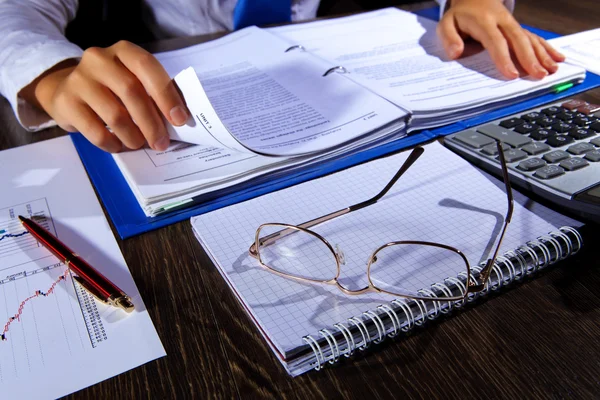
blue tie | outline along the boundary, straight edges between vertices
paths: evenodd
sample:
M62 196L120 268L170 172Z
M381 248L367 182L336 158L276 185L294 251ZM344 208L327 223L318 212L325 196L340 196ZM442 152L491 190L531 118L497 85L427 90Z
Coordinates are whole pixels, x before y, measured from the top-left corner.
M234 31L252 25L261 25L287 22L291 22L291 0L238 0L233 15Z

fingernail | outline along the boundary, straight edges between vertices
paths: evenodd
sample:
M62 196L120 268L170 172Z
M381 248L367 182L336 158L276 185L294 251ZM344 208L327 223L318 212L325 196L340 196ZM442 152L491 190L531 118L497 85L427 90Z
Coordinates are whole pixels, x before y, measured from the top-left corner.
M188 115L186 111L182 106L179 105L174 107L170 110L170 116L172 120L175 125L184 125L188 118Z
M455 44L452 44L449 49L450 57L452 58L456 58L459 56L460 52L460 46Z
M544 69L540 67L537 67L536 70L540 75L544 75L541 77L546 77L548 75L548 71L547 71Z
M156 141L153 146L153 149L157 151L164 151L168 148L170 141L170 140L169 136L163 136L163 137Z
M519 73L517 69L513 66L509 66L508 69L509 72L512 76L517 77L519 76Z

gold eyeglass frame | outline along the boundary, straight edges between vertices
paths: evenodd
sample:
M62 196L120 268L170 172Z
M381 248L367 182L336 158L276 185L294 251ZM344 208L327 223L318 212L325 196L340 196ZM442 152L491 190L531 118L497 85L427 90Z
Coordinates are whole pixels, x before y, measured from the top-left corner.
M480 292L484 289L490 276L509 223L512 217L514 206L512 189L509 180L506 162L500 141L496 140L498 156L502 169L502 175L508 202L508 208L499 240L492 257L488 259L478 278L479 284L472 279L470 263L464 254L457 248L440 243L423 241L397 241L389 242L377 248L371 255L367 264L367 272L368 286L357 290L350 290L341 285L338 280L341 273L341 264L345 263L342 253L338 252L324 237L308 229L314 226L368 206L374 204L384 196L423 153L424 149L420 146L413 149L409 156L387 185L375 196L367 200L348 207L297 225L293 225L281 223L264 223L257 228L254 242L249 249L250 256L258 260L261 266L271 272L283 277L305 282L333 285L347 295L359 295L370 292L384 293L399 297L417 300L440 301L459 301L465 299L469 294ZM370 273L372 264L377 260L377 254L386 247L405 244L410 245L419 245L435 247L451 251L459 255L465 263L466 271L466 283L463 295L451 297L441 297L417 296L399 293L379 288L373 283ZM298 231L306 233L315 237L323 242L332 254L336 262L337 272L333 279L323 280L306 278L280 271L264 263L261 257L259 249ZM278 226L284 228L278 231L261 238L259 236L262 229L269 226Z

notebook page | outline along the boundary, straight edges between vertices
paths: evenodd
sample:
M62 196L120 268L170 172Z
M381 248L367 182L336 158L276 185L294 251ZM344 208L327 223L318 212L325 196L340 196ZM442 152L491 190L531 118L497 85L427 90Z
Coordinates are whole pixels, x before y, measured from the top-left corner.
M388 8L383 10L347 17L272 28L269 30L292 43L303 45L308 51L349 70L348 77L417 115L424 113L435 115L445 114L438 111L472 108L493 102L512 98L569 80L576 76L583 77L585 72L581 68L562 63L557 72L539 81L525 77L513 80L503 78L486 51L463 57L456 61L449 60L436 33L436 22L396 8Z
M302 336L316 332L394 299L387 295L348 296L332 286L308 284L286 279L264 270L248 253L256 228L264 222L280 222L298 224L365 200L380 191L402 164L408 153L399 154L361 165L315 180L193 218L192 224L200 241L219 266L223 275L235 289L242 301L281 353L285 354L303 345ZM366 263L369 256L378 246L394 240L418 240L445 243L463 251L473 266L489 256L499 232L507 209L507 199L500 183L484 174L436 142L426 146L424 154L378 203L316 227L315 231L343 249L347 263L342 268L340 283L353 290L366 286ZM515 192L515 207L513 219L503 243L503 251L512 250L528 241L565 225L578 226L577 222L552 211ZM435 282L423 282L424 287Z

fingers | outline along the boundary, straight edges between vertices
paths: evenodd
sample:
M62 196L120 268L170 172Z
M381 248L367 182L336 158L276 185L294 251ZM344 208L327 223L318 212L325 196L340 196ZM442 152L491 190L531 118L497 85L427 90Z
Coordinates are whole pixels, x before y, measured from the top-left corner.
M527 32L536 56L538 60L541 64L549 73L555 73L558 69L558 65L552 58L549 54L545 47L541 44L541 38L534 34L529 32Z
M456 59L460 57L464 50L464 42L459 33L455 24L455 20L452 16L447 14L442 19L437 26L437 33L441 40L446 53L451 59Z
M541 79L548 75L548 71L542 65L536 54L532 41L525 31L514 21L511 22L501 27L505 36L509 42L518 60L521 65L529 75L537 79Z
M133 149L137 149L143 146L146 141L143 134L138 127L133 121L129 112L110 90L96 83L91 83L87 85L92 87L83 88L81 98L112 131L127 148Z
M530 34L536 36L539 41L546 51L552 58L555 62L561 62L565 61L566 57L561 53L553 47L544 39L530 32L529 31Z
M94 90L98 93L95 98L87 99L88 103L119 137L127 147L134 149L142 146L145 138L151 148L160 151L165 150L169 143L169 137L163 121L160 117L153 102L137 77L121 64L117 62L108 61L104 58L98 61L99 67L90 72L94 75L94 79L102 85ZM108 103L104 105L97 102L98 98ZM126 125L119 119L127 117ZM102 87L108 88L113 93L107 93ZM114 122L115 118L120 126L115 126ZM100 112L104 107L111 109ZM128 115L120 115L124 112L128 112ZM105 116L111 120L106 120ZM96 103L92 104L95 99Z
M506 77L510 79L514 79L518 77L519 73L512 60L508 43L504 36L495 23L487 23L484 25L478 25L474 27L472 36L482 44L488 51L492 60L500 72Z
M91 143L105 151L112 153L116 153L122 151L122 143L116 136L107 130L104 123L92 109L84 103L74 102L70 109L72 111L71 124L88 139Z
M182 125L187 121L189 114L184 102L171 79L160 63L149 53L137 46L128 42L119 42L115 47L115 51L117 56L124 66L136 76L168 121L174 125Z

